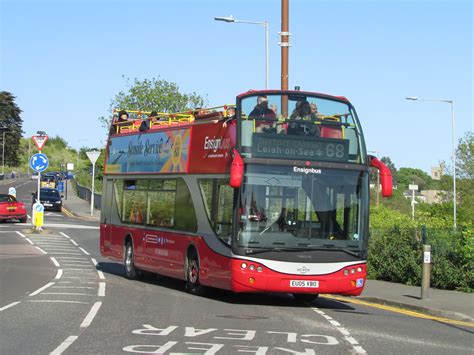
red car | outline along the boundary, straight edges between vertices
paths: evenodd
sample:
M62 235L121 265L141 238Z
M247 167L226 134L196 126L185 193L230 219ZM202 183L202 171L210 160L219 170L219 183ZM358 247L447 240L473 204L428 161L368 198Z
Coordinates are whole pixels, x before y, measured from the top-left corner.
M17 201L15 197L11 195L5 194L0 194L0 221L3 221L17 219L22 223L26 223L27 219L27 212L24 203Z

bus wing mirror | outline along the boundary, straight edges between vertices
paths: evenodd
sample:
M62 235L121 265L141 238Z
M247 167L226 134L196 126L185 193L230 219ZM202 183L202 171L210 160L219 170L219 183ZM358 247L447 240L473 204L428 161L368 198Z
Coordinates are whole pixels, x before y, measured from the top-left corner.
M382 196L384 197L388 197L392 196L392 175L390 170L385 164L375 157L369 155L370 165L375 168L379 170L380 177L380 181L382 186Z
M237 188L241 187L242 181L243 180L244 166L243 160L238 152L234 147L233 150L233 158L230 171L230 186L234 188Z

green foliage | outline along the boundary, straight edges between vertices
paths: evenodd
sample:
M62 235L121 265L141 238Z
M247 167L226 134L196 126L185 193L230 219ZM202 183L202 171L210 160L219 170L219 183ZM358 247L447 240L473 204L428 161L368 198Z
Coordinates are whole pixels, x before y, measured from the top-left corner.
M22 110L15 104L15 96L8 92L4 91L0 91L0 129L2 140L2 144L1 147L5 149L4 155L5 165L17 167L20 161L19 149L20 145L20 139L23 132L22 127L23 122L20 116ZM4 137L5 141L3 141Z
M414 222L409 215L383 205L371 207L371 215L370 226L371 236L369 241L368 274L369 278L415 285L420 285L422 247L421 242L421 225L427 225L427 242L432 248L432 274L431 285L436 288L443 289L459 290L470 292L474 291L474 224L468 220L458 220L458 229L454 232L452 217L452 203L442 204L418 204Z
M425 172L421 169L407 168L400 168L397 174L397 181L400 188L407 189L409 184L415 184L419 186L419 190L426 190L431 189L433 182L432 178Z
M128 89L128 92L120 91L111 102L111 108L126 109L132 110L166 112L180 112L204 106L207 101L195 92L187 94L181 93L177 84L164 80L152 78L151 80L146 79L142 81L135 78L132 83L129 78L125 78ZM98 117L105 128L108 128L112 117Z

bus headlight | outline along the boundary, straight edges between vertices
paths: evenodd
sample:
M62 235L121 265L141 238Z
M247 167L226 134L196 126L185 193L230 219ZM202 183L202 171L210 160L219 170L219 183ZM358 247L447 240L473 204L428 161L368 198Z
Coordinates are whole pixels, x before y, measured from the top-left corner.
M257 267L257 272L262 272L263 270L264 269L260 266Z
M246 269L247 267L247 265L244 261L241 265L242 270L243 269Z

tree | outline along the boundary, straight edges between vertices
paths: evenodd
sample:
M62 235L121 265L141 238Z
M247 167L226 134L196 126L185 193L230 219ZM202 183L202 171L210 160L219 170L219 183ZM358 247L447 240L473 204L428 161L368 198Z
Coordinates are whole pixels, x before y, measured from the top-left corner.
M1 91L0 94L0 123L2 138L5 137L5 141L2 144L2 149L5 148L4 155L5 160L3 163L10 166L18 166L19 164L20 140L23 133L22 128L22 124L23 122L20 116L22 110L15 104L15 96L9 92Z
M207 102L204 98L194 92L187 94L180 93L177 84L161 79L152 78L151 80L146 79L142 81L135 78L132 83L129 78L125 78L128 88L128 92L120 91L111 102L111 112L113 108L145 111L172 112L180 112L204 106ZM104 127L109 128L112 116L107 117L101 116L99 119Z
M432 179L427 173L420 169L408 168L400 168L397 174L398 184L403 188L408 188L408 185L413 183L419 186L419 190L423 190L430 189L432 185Z

